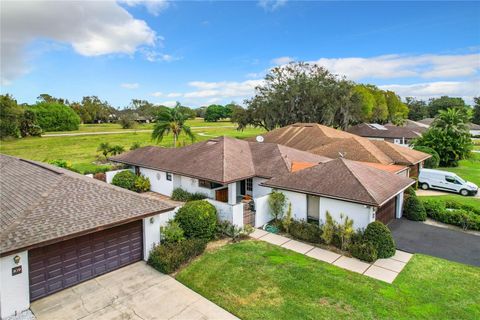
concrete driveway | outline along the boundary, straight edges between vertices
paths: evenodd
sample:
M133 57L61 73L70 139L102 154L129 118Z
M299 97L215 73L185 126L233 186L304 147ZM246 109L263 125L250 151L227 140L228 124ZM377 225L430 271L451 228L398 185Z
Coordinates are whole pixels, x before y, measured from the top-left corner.
M388 226L391 230L398 249L412 253L421 253L471 265L480 266L480 236L418 222L412 221L405 219L394 219Z
M237 319L236 317L183 285L171 277L158 272L143 262L138 262L54 294L34 302L31 305L31 309L38 320L46 319L50 320L59 319L130 319L134 320L157 319Z

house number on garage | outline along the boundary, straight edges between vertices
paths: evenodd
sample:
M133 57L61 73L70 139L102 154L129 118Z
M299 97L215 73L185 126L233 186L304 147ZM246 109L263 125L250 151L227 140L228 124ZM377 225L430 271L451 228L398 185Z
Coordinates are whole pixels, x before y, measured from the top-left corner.
M19 266L13 267L12 270L12 276L14 276L22 273L22 267L21 265Z

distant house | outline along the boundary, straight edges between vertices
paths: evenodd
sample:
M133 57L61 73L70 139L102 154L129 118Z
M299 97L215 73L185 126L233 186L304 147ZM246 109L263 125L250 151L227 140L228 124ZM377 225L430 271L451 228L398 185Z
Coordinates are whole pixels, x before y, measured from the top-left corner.
M387 166L407 166L407 175L416 178L424 160L428 159L431 155L402 146L385 141L377 140L371 140L350 133L314 123L297 123L291 125L270 131L262 135L265 142L276 143L330 158L343 158L358 161L378 164ZM256 138L250 138L249 141L254 141ZM393 167L392 171L397 170Z
M401 217L404 190L415 181L404 176L395 173L407 170L402 166L385 166L388 170L359 162L342 159L335 160L322 156L273 143L250 142L226 137L221 137L180 148L143 147L111 158L109 160L130 166L131 170L150 179L152 191L171 197L174 188L181 188L187 191L203 193L218 210L220 219L229 221L238 226L250 224L258 228L272 219L268 202L269 195L273 189L282 190L291 204L294 218L323 222L327 211L337 218L343 213L353 219L356 228L363 228L377 217L385 223L396 217ZM371 176L370 180L362 178Z
M480 136L480 125L473 123L468 123L469 130L471 135L475 137L478 136ZM427 118L417 121L418 123L427 127L428 128L433 123L434 119L435 118Z
M421 126L416 127L405 125L407 126L396 126L392 124L388 124L382 125L375 123L362 123L357 125L353 126L346 130L347 132L373 140L387 141L392 143L401 145L406 146L410 145L412 140L419 137L427 129Z

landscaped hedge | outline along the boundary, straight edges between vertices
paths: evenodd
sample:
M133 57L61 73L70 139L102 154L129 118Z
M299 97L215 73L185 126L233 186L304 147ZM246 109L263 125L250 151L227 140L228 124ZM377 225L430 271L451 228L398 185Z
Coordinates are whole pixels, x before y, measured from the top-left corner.
M32 106L30 110L34 113L36 117L36 121L43 131L70 131L79 129L80 122L80 118L73 109L69 107L62 104L56 103L52 103L42 102Z
M377 258L387 258L393 256L395 253L396 249L394 241L390 231L383 223L378 221L374 221L368 225L364 233L364 241L369 242L374 246L377 252Z
M183 229L187 238L199 238L208 240L213 238L216 230L217 222L217 211L215 207L207 201L201 200L197 200L188 202L179 209L175 217L175 221L179 223L181 228Z
M428 217L441 222L458 226L465 229L480 230L480 214L477 213L478 209L472 206L459 203L455 201L447 201L432 199L422 200Z
M207 195L204 194L199 192L193 193L191 193L181 188L175 188L172 193L171 198L172 200L185 202L189 201L202 200L207 198Z
M193 258L203 253L206 247L207 241L202 239L187 239L183 241L161 244L153 248L149 255L148 262L154 268L163 273L168 274L175 272L183 264L189 261Z
M406 198L404 204L403 214L407 219L415 221L425 221L427 216L425 210L425 209L422 203L418 198L419 197L411 195L407 197Z
M150 182L148 178L143 176L139 176L135 175L132 171L128 170L124 170L116 174L115 175L112 180L112 184L132 191L139 192L145 192L150 190Z
M368 262L374 262L377 258L377 251L375 245L370 242L366 241L362 241L362 242L352 244L349 249L350 252L352 256L358 259Z
M296 239L306 241L313 243L318 243L322 242L321 235L321 230L317 221L317 224L310 223L304 220L292 220L291 224L289 227L289 234Z

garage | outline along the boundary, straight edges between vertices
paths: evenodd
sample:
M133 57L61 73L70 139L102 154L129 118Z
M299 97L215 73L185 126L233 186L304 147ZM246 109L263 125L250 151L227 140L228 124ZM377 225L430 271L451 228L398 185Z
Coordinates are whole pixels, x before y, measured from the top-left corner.
M131 223L64 241L29 251L29 262L30 300L33 301L50 294L137 261L142 260L142 225L140 220Z
M392 220L395 218L396 206L396 198L398 197L394 197L379 208L376 213L376 219L377 221L381 221L382 223L387 224Z

